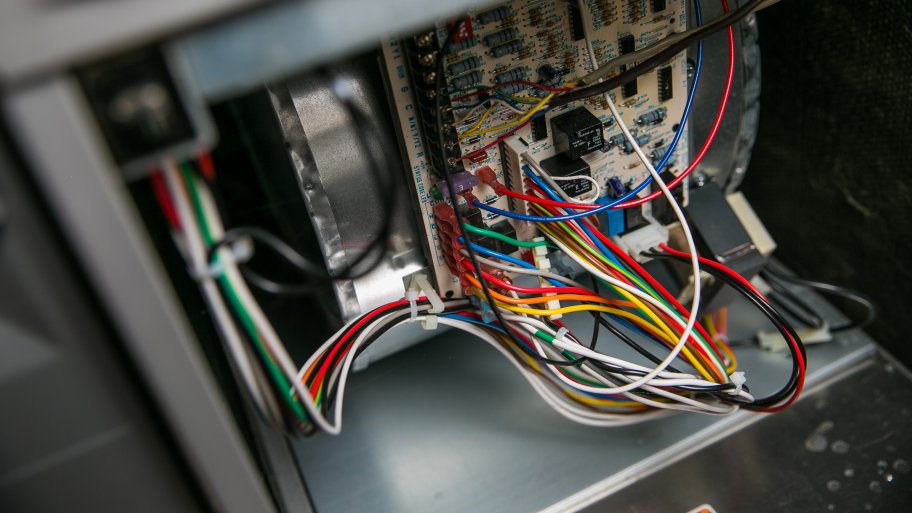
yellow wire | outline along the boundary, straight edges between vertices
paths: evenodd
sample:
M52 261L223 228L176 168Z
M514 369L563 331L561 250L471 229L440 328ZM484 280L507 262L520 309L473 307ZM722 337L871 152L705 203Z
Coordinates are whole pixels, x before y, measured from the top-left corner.
M487 118L496 108L498 106L497 103L492 102L492 105L485 110L479 119L472 127L460 134L460 139L469 137L474 134L469 133L480 127Z
M678 335L660 318L638 298L624 289L613 285L609 284L616 292L635 304L637 309L643 312L658 328L664 332L666 336L661 337L668 341L671 345L675 345L678 341ZM713 377L705 373L705 367L697 363L698 360L695 359L690 362L708 380L718 382L723 382L726 378L719 373ZM542 224L538 227L553 237L559 239L563 239L553 229ZM580 254L571 248L568 244L568 249L575 254ZM711 364L714 370L716 367L711 360L705 363ZM681 351L687 354L693 354L689 351ZM608 269L602 269L608 272Z
M704 316L704 324L709 334L716 343L717 346L723 354L724 358L727 363L725 369L728 374L733 373L737 368L737 359L733 352L726 342L717 330L715 323L711 315Z
M538 103L517 120L481 130L477 130L481 123L481 121L468 130L463 132L460 135L460 139L480 135L511 128L523 123L533 115L544 107L550 99L554 97L556 93L552 92L545 97Z
M575 391L566 390L561 388L562 392L569 397L578 402L598 406L621 408L646 409L647 406L635 401L621 401L591 397ZM537 361L523 351L517 348L513 342L509 338L498 332L498 336L503 343L513 349L515 354L522 358L537 373L542 374L542 369Z
M574 305L553 309L539 309L514 306L495 300L495 304L507 310L519 313L538 316L551 316L568 313L573 313L583 311L599 311L622 317L627 318L664 339L673 345L678 341L674 337L670 339L659 332L652 325L645 323L642 318L624 310L598 305L584 304ZM718 382L691 353L688 348L683 347L681 353L700 374L709 381ZM484 300L482 291L473 288L473 292Z

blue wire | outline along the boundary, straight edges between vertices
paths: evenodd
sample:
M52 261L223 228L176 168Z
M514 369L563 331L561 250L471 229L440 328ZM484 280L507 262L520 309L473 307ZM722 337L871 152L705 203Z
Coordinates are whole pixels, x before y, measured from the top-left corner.
M651 175L639 185L620 198L595 209L568 215L549 217L524 215L492 207L478 201L472 202L478 208L510 218L533 222L557 222L573 220L597 214L613 208L631 199L652 183L653 179ZM671 158L684 132L687 121L689 117L701 73L703 52L703 40L698 43L698 49L693 81L690 89L685 107L678 130L669 146L669 149L655 169L659 173ZM696 26L700 26L702 22L702 15L700 2L694 2Z
M532 169L525 165L521 167L525 173L540 187L544 190L544 192L554 200L558 201L562 200L542 179L531 170ZM619 266L620 264L613 254L594 234L585 224L580 223L579 226L589 237L596 245L598 249Z
M475 243L470 243L469 245L473 251L522 267L529 269L538 270L535 266L527 262L483 247ZM545 277L545 279L551 283L556 287L565 287L565 284L557 280ZM459 242L465 244L463 237L458 237Z
M494 329L502 333L507 333L501 326L487 323L483 321L469 317L462 316L457 314L439 314L440 317L455 319L473 324L475 324L489 328Z

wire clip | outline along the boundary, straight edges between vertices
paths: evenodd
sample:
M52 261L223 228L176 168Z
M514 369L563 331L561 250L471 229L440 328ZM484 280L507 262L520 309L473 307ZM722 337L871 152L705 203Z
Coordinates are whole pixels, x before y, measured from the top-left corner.
M252 257L254 253L254 246L253 241L249 238L245 237L237 240L219 249L217 254L219 258L215 259L207 265L198 267L191 270L191 274L197 281L201 281L205 279L215 279L224 274L226 268L229 264L242 264L248 262Z
M405 294L405 299L409 301L410 307L410 322L414 322L418 318L417 301L422 291L430 303L430 307L427 311L427 315L421 320L422 326L425 330L435 330L438 324L436 314L442 313L445 308L443 301L437 292L431 285L425 274L413 274L411 278Z
M741 393L743 386L746 382L746 377L743 371L733 372L730 376L729 375L731 383L735 385L735 388L729 391L730 394L735 396Z

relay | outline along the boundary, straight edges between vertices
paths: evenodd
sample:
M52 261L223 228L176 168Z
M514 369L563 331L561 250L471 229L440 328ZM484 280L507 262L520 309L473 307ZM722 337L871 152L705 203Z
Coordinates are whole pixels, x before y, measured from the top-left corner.
M601 148L603 144L603 133L601 120L584 107L580 107L554 117L551 121L554 146L556 151L564 153L571 159L575 159Z
M582 158L569 158L566 153L560 153L555 156L542 160L540 163L544 170L554 177L571 177L582 176L591 177L591 171L589 166ZM557 182L561 189L571 197L577 197L592 190L592 183L587 180L581 179L566 181L562 180Z

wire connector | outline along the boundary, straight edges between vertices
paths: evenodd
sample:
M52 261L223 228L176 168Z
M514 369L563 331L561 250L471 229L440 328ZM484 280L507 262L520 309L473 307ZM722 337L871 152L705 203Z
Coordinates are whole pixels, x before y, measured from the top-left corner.
M436 314L442 313L445 308L443 301L427 279L426 275L419 273L411 276L405 295L405 299L409 301L410 309L410 322L414 322L418 318L417 313L417 300L423 292L427 299L431 305L427 311L427 315L421 320L422 327L426 330L436 330L438 324Z
M735 388L729 391L730 394L736 396L742 392L743 386L746 382L746 376L743 371L739 371L733 373L729 376L731 383L735 385Z
M254 246L253 242L250 238L244 237L222 247L217 254L218 258L213 260L207 266L200 266L195 269L191 269L190 274L198 281L217 278L224 274L226 268L229 263L236 264L242 264L247 262L254 256Z

